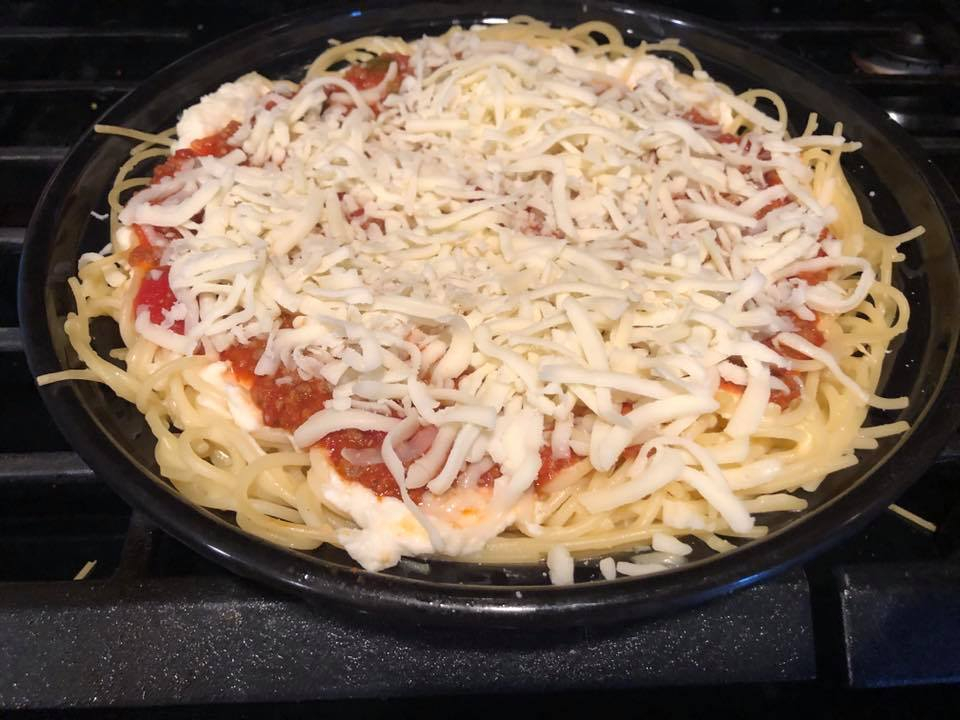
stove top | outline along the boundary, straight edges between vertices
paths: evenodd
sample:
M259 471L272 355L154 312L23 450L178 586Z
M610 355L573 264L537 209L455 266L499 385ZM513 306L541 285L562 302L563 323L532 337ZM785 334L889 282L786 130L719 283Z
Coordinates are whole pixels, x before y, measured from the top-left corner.
M39 399L22 353L15 308L16 273L24 228L45 181L71 144L102 111L154 71L202 44L246 25L300 7L298 2L232 0L165 2L163 12L147 2L52 4L25 0L9 0L0 7L0 386L6 399L0 424L0 708L180 706L189 718L197 705L498 693L566 693L551 700L556 708L592 707L590 690L621 691L603 697L629 701L643 687L648 708L705 709L749 695L797 705L853 688L960 682L960 435L955 437L923 479L898 504L937 526L932 531L889 511L858 536L792 573L679 614L612 628L572 628L551 634L514 632L480 637L459 632L391 627L328 607L312 607L231 575L185 548L125 505L71 452ZM960 13L952 1L899 3L878 0L837 4L823 0L780 6L736 0L722 5L691 0L674 4L725 24L736 33L770 41L812 60L866 94L916 137L960 192ZM492 700L447 705L468 713L499 706ZM349 711L378 717L386 706L367 700ZM423 700L407 699L402 707L417 715L427 712ZM97 562L81 582L72 578L93 559ZM311 718L332 711L330 704L311 710ZM691 687L678 698L664 687ZM922 702L940 702L936 692L924 694ZM822 707L843 707L842 698Z

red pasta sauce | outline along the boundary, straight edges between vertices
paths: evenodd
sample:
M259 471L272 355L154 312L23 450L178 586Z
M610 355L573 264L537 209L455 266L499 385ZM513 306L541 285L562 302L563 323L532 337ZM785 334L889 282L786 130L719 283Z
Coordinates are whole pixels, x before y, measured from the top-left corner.
M332 397L332 388L322 379L303 380L297 372L282 367L272 375L257 375L254 371L265 346L264 339L255 339L245 345L234 345L221 352L221 359L230 362L237 381L249 389L253 402L261 409L264 424L292 432L310 417L324 408L324 403ZM331 463L342 478L359 483L379 496L401 497L396 481L384 463L355 465L342 458L342 451L346 449L360 450L380 447L385 437L385 432L348 429L328 433L315 445L325 450ZM410 496L418 502L425 491L421 489L410 490Z
M323 409L325 402L333 396L330 385L321 379L302 380L297 372L281 368L272 375L257 375L254 371L266 345L263 339L255 339L244 345L233 345L220 353L221 359L230 362L234 375L239 383L248 388L253 401L262 412L264 424L292 432L315 413ZM325 449L331 463L342 478L359 483L379 496L401 498L395 478L384 463L355 465L343 458L342 452L347 449L359 450L381 448L386 432L345 429L325 435L315 446ZM549 447L545 446L540 450L541 466L533 487L539 490L549 484L560 472L581 459L574 454L562 459L554 457ZM477 484L481 487L490 487L501 474L500 467L496 465L480 477ZM409 494L415 502L420 502L426 489L409 489Z
M785 410L792 401L800 396L802 387L799 380L800 372L794 370L777 367L771 367L770 372L772 376L781 380L787 386L787 390L772 390L769 400ZM796 328L793 332L817 347L822 346L825 340L825 336L819 328L819 314L812 320L803 320L790 311L783 311L777 313L782 317L789 317ZM784 345L774 346L772 339L768 339L763 342L783 356L793 359L810 359L806 355ZM720 389L733 394L741 394L745 387L722 379ZM730 358L735 362L739 358Z
M377 86L382 82L386 75L392 62L397 63L397 74L386 89L387 95L398 91L403 78L410 72L408 55L396 53L383 53L366 62L351 65L345 73L345 79L361 91Z
M153 174L152 183L158 183L164 178L174 176L198 157L205 156L222 157L236 148L227 142L240 127L240 122L231 120L225 127L209 136L192 141L189 148L180 149L171 154L166 161L155 168Z
M539 491L544 489L563 470L582 459L571 452L567 458L558 458L554 456L550 447L546 445L540 449L541 466L534 482L534 488ZM496 465L479 478L478 485L482 487L488 487L493 486L495 480L502 475L500 467Z
M138 290L133 300L134 314L145 308L148 312L151 323L160 325L163 321L165 312L171 309L176 302L176 298L169 285L169 266L159 264L162 253L162 249L151 244L145 229L138 224L131 227L139 243L128 254L128 260L131 266L144 271ZM184 331L184 321L178 320L170 326L171 331L181 335ZM172 237L171 232L179 236L178 232L171 228L163 228L165 236Z
M130 251L127 258L131 267L145 271L133 301L134 313L146 308L152 323L159 324L163 322L165 312L171 309L176 302L176 298L169 285L169 266L160 264L163 248L152 244L145 226L134 224L132 228L138 242ZM175 151L165 162L154 168L152 183L156 183L179 172L197 157L204 156L222 157L234 149L227 142L241 125L238 121L231 121L223 129L206 137L194 140L189 147ZM182 235L174 228L154 228L167 242ZM178 334L184 334L184 322L178 319L169 329Z

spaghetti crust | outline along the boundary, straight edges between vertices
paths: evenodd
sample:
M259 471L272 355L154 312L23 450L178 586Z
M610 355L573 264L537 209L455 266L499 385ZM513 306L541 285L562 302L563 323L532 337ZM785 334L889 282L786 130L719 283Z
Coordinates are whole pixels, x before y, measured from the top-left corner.
M838 126L821 136L814 116L798 139L787 137L785 103L769 89L735 94L706 77L695 55L672 41L629 47L615 28L599 21L561 30L527 17L415 42L376 36L333 45L312 63L301 86L257 80L256 106L214 153L172 129L155 134L105 126L97 130L138 139L109 194L112 242L102 254L85 254L70 285L77 303L64 327L84 369L44 375L38 381L91 380L102 382L141 411L157 439L156 458L163 476L196 505L233 512L241 529L281 545L307 551L327 542L343 546L370 570L391 565L401 554L436 554L483 562L516 563L542 560L557 545L580 557L664 545L651 562L675 563L686 545L663 541L672 536L722 552L767 530L754 516L801 511L826 475L857 463L855 452L906 428L903 422L863 429L868 408L897 409L905 402L875 396L887 348L909 321L909 303L892 282L900 246L923 229L888 237L867 227L840 165L842 153L857 150ZM216 222L222 235L240 226L249 246L292 267L306 261L312 229L355 251L358 242L383 246L370 265L314 262L311 290L278 294L262 265L254 288L209 273L186 281L179 265L200 245L170 250L208 235ZM285 384L324 377L332 392L325 408L296 427L270 427L223 351L267 337L255 371ZM454 190L422 163L414 172L415 190L397 185L389 156L366 177L347 182L344 167L366 161L396 126L405 127L398 153L417 147L481 148L491 165ZM286 201L256 221L236 219L245 202L259 202L256 168L284 171L301 161L291 147L315 143L345 126L359 133L337 144L340 159L333 170L304 174L306 206ZM456 294L425 295L381 268L421 262L421 286L465 281L462 266L511 278L482 299L455 317L443 314ZM177 238L148 237L168 264L133 265L131 228L175 210L203 192L209 181L211 200L177 226ZM368 458L386 466L398 484L393 497L361 498L342 468ZM327 355L299 346L277 354L285 332L307 334L315 321L344 341ZM321 441L344 424L377 433L380 455L350 445L342 458ZM95 353L89 321L102 315L117 322L124 345L111 352L122 368ZM173 302L152 321L141 302L146 284L159 281L164 266ZM179 152L186 169L161 182L134 175L146 165ZM310 202L322 206L293 246L287 238ZM446 440L422 484L414 468ZM506 211L516 182L539 187ZM639 95L660 119L622 108ZM359 295L346 278L390 284ZM678 72L663 53L689 64L693 76ZM538 95L531 89L534 76L555 83ZM457 259L457 271L435 272L445 257ZM464 101L492 97L482 113ZM586 174L600 191L590 198L582 182ZM536 445L521 443L532 421ZM462 445L460 464L441 480ZM228 187L226 174L249 178ZM587 272L553 271L564 264Z

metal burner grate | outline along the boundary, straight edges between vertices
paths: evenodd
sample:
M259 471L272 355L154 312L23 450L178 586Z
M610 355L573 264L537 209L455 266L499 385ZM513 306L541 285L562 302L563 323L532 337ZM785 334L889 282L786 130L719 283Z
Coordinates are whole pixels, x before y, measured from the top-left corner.
M132 512L72 453L43 407L26 366L16 326L15 283L24 227L47 178L76 137L108 106L155 70L213 38L297 7L295 2L166 2L161 13L150 3L49 3L9 0L0 7L0 386L6 409L0 416L0 648L0 706L24 708L269 701L356 697L797 681L814 679L828 687L960 681L960 440L946 450L938 463L900 503L941 527L932 535L889 513L859 536L799 571L671 617L605 630L574 629L556 636L466 637L455 632L390 630L325 608L313 608L238 579L200 558ZM917 138L960 190L960 93L955 92L960 55L960 21L949 2L836 3L820 0L777 7L738 1L722 4L688 1L681 8L712 17L736 30L804 55L868 95ZM870 75L884 51L907 59L900 74ZM84 582L70 580L87 560L98 564Z

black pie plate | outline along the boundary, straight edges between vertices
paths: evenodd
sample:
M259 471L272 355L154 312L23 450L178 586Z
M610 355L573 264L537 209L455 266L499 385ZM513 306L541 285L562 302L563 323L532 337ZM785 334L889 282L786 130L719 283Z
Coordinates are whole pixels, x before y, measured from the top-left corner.
M865 146L844 165L870 225L892 234L923 224L927 234L905 246L906 260L897 266L895 282L906 294L913 310L909 328L889 352L880 390L887 396L908 395L910 406L901 412L873 413L867 423L904 419L912 426L907 433L881 440L879 449L859 453L859 465L831 475L815 493L806 494L810 508L799 514L770 514L759 519L771 528L769 535L721 556L701 548L688 565L652 576L602 581L595 560L578 563L575 587L545 586L544 566L500 566L442 561L404 562L386 573L363 572L337 547L302 553L277 547L241 532L229 517L188 504L160 477L153 456L154 440L137 411L96 383L62 382L40 390L58 425L83 459L132 506L141 510L177 539L235 572L299 594L314 602L343 604L388 620L467 625L527 626L609 622L677 609L761 580L807 558L863 527L924 472L958 422L958 375L955 358L960 328L960 279L955 232L960 216L956 196L913 140L877 108L849 88L799 58L729 34L701 20L669 11L592 0L575 4L537 0L501 4L495 16L484 1L468 0L454 4L426 3L360 10L348 5L280 17L217 41L162 70L111 108L100 122L156 132L174 125L178 112L221 84L254 69L268 76L298 78L331 37L344 40L373 33L413 37L444 32L455 21L465 25L523 13L566 26L595 18L613 23L632 41L676 38L696 53L711 75L735 88L767 87L782 95L796 124L815 110L828 125L842 120L846 135ZM36 375L79 365L63 331L63 320L74 304L66 283L82 252L98 250L108 241L108 224L91 217L91 211L104 212L112 178L131 146L126 140L96 135L90 129L83 136L47 185L27 232L19 278L20 323L30 366ZM94 325L95 346L102 350L116 345L116 331L105 321Z

